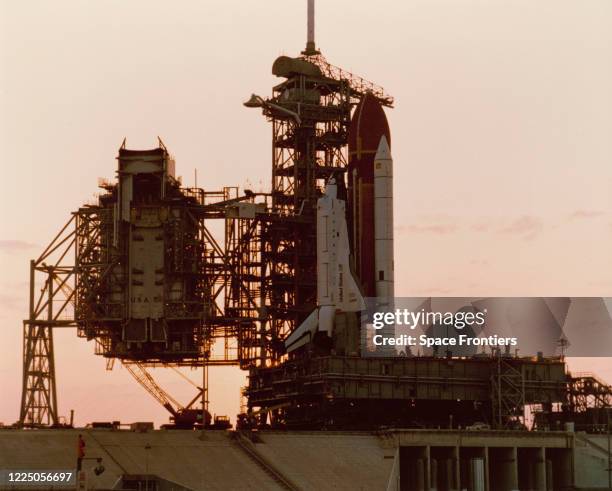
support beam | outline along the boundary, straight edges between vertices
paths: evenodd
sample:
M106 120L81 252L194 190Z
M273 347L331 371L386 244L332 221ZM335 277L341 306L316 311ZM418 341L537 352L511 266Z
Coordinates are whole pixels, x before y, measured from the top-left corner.
M68 310L74 307L74 288L75 268L72 264L75 244L76 220L74 214L66 223L40 256L30 262L29 317L23 322L23 355L22 392L19 425L23 427L42 427L59 425L53 338L53 328L75 326L74 318ZM41 290L36 293L37 286Z
M21 408L19 424L24 427L35 427L55 425L59 423L58 417L52 328L26 322L24 324L23 380Z

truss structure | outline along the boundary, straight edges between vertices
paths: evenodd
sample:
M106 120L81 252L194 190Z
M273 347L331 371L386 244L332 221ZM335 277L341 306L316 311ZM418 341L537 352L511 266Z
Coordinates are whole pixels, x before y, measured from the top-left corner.
M514 363L511 358L505 358L498 353L496 363L496 368L493 372L491 379L492 397L493 423L496 428L519 428L524 424L525 408L525 384L524 369L523 365Z
M589 409L600 409L612 407L612 387L604 382L592 373L577 373L570 378L568 396L568 405L572 413L581 413L585 412Z
M316 306L316 204L326 180L333 176L343 181L347 164L346 145L352 105L356 103L358 94L346 78L315 75L311 73L295 73L273 89L272 97L262 102L263 112L272 125L272 188L265 205L266 212L249 221L240 224L233 233L228 252L232 267L232 279L225 312L246 328L241 329L239 343L240 361L242 368L274 366L282 361L284 354L283 342L288 333L302 322Z
M331 64L327 60L321 53L312 55L306 55L302 58L319 67L324 75L329 78L338 81L343 81L347 83L353 93L357 97L362 97L365 93L369 92L378 98L382 105L393 108L394 98L390 95L380 86L359 76Z
M125 248L112 237L116 230L112 217L114 209L101 203L82 207L73 214L37 259L31 261L29 314L23 325L23 382L19 424L23 427L57 426L63 424L58 412L53 331L58 328L76 328L78 336L95 341L95 353L106 357L108 369L112 369L115 360L120 359L124 365L134 364L135 368L130 371L140 383L146 366L200 366L237 364L240 356L238 349L243 324L236 325L234 319L226 317L224 306L232 277L229 256L226 249L229 243L218 242L209 228L208 220L230 230L235 226L244 226L242 221L227 216L228 210L235 205L254 198L238 198L236 188L226 188L217 192L205 192L200 189L182 189L184 196L190 198L182 211L187 220L168 223L167 228L174 238L168 254L176 257L168 259L168 270L193 285L192 302L186 302L182 297L173 303L169 294L165 307L171 320L197 320L194 343L196 352L174 354L170 359L159 356L143 356L136 351L118 351L117 334L122 332L127 300L121 293L121 287L125 282ZM104 182L105 189L110 192L113 187ZM186 224L189 230L177 230Z
M23 326L23 364L22 395L19 425L26 427L55 426L60 424L58 411L53 338L53 328L76 326L73 313L75 270L73 262L77 228L77 215L73 215L38 258L30 262L29 315Z

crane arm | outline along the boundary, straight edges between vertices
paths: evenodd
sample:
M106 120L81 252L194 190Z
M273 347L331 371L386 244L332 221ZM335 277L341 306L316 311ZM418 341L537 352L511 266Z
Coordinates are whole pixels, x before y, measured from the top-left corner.
M131 364L123 363L123 365L143 388L150 394L165 408L175 417L183 408L183 406L158 385L145 367L138 363Z

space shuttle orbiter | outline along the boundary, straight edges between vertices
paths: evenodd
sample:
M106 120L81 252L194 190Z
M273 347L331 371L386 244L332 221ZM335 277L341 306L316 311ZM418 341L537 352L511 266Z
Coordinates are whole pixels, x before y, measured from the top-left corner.
M324 193L317 203L317 307L285 340L286 351L290 352L310 342L314 337L317 331L325 332L331 337L334 323L334 319L337 312L357 312L365 310L365 302L349 265L349 256L350 250L344 200L338 199L337 195L338 189L335 179L331 178L326 185Z

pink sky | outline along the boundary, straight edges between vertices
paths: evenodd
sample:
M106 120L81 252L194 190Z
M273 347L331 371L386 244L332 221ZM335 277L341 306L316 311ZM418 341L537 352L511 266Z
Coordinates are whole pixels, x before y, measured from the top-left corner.
M317 6L317 43L331 62L383 85L396 99L396 108L389 113L395 166L397 295L524 296L612 296L612 29L612 4L607 0L504 0L318 1ZM160 135L177 160L178 173L188 185L197 167L199 184L211 190L230 184L266 190L270 179L270 127L259 113L241 106L252 92L267 96L276 80L269 71L276 55L299 53L305 42L305 0L145 2L84 2L59 0L54 2L0 3L0 142L4 183L0 211L0 421L11 423L17 419L21 384L21 321L26 315L28 260L39 252L76 207L94 198L98 177L114 177L116 151L125 136L130 148L152 148ZM75 408L77 424L97 420L167 420L166 412L122 369L106 372L103 360L93 355L93 347L67 330L55 334L60 414ZM235 368L211 370L211 410L219 414L236 415L244 375ZM182 401L192 397L189 388L172 373L159 378ZM573 362L573 366L597 371L612 381L612 363L602 360Z

